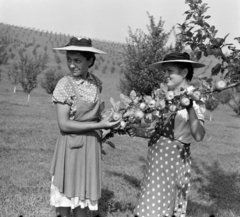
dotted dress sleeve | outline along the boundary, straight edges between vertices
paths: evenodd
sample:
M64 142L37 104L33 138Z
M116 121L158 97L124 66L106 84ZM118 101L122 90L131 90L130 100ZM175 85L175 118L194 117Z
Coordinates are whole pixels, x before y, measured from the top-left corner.
M60 79L55 88L53 94L52 99L53 103L57 103L68 104L70 106L71 106L73 102L72 97L72 89L70 84L67 78L68 77L62 77L64 78Z
M98 88L100 93L102 92L102 82L99 78L94 75L93 75L95 78L96 84Z
M195 110L196 114L198 118L199 119L204 121L204 114L206 110L205 105L203 104L198 104L195 102L193 102L193 107Z

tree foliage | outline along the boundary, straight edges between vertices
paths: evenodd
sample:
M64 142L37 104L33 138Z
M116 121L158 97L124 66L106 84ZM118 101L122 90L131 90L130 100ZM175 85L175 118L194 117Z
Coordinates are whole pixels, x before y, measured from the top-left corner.
M1 32L0 34L0 66L3 65L4 65L8 62L9 56L7 50L8 45L10 44L10 40L8 36L6 35L1 35ZM0 82L1 80L1 68L0 70Z
M206 109L210 111L210 121L212 121L212 112L218 107L219 103L219 102L216 98L212 97L210 97L205 101L205 105Z
M185 2L189 5L189 10L185 11L184 14L186 17L184 23L178 24L182 38L186 45L189 45L193 52L193 56L196 60L200 60L203 55L207 58L210 54L214 56L220 60L211 70L211 74L210 76L212 80L210 86L215 86L213 85L217 83L217 79L223 80L227 84L228 88L236 89L240 82L240 49L238 49L231 43L226 42L226 38L230 35L228 34L223 37L218 37L217 35L218 31L215 26L210 24L208 20L211 16L206 14L209 8L207 3L205 3L201 0L186 0ZM230 103L229 105L236 110L236 104L234 101L234 96L230 94L234 91L224 91L215 97L223 104ZM224 54L222 50L225 46L230 50L230 55ZM235 37L234 40L237 40L240 44L240 37ZM209 109L211 106L210 102Z
M208 23L208 19L212 16L207 15L206 13L209 7L207 3L203 3L202 0L186 0L186 2L189 6L189 10L185 11L186 18L184 23L178 25L181 32L180 34L185 44L190 46L194 54L195 59L197 60L201 59L202 55L206 56L212 55L221 60L221 63L217 63L211 70L212 74L210 75L215 76L221 73L221 77L230 83L236 82L240 81L240 49L236 49L232 43L227 43L226 40L229 34L222 38L218 37L217 36L218 31L215 26ZM222 49L227 46L230 51L230 55L225 55L222 51ZM236 39L240 44L240 36L233 39Z
M51 68L47 69L44 73L43 71L43 74L40 80L40 84L43 88L44 89L45 89L48 94L52 94L55 88L57 83L64 75L62 72L58 72L57 70L53 68Z
M6 64L9 58L7 50L8 45L11 43L9 36L5 35L0 35L0 65L2 65Z
M24 55L24 54L20 52L20 60L16 63L14 65L14 69L16 74L18 74L19 83L20 83L23 89L23 91L29 95L28 98L28 100L29 102L30 92L37 87L37 76L46 68L46 64L48 59L48 55L47 57L46 54L42 56L35 56L35 58L30 56L31 55Z
M224 90L220 92L215 93L214 96L220 103L224 105L227 104L228 104L228 103L232 97L233 95L233 91L231 89L228 89Z
M16 66L14 64L8 71L8 78L12 85L14 85L14 94L16 91L16 87L19 82L19 73Z
M147 27L149 33L145 33L139 29L134 32L129 28L129 37L126 44L124 48L125 52L124 65L124 77L120 81L120 87L121 91L127 94L132 90L143 93L148 94L156 87L157 87L162 80L164 76L156 70L149 67L149 65L155 62L160 61L169 49L165 47L169 38L170 32L165 32L163 28L164 23L160 17L159 22L156 23L152 15L148 15L150 23Z
M237 115L240 115L240 94L239 92L235 92L233 96L229 101L228 104L233 110Z

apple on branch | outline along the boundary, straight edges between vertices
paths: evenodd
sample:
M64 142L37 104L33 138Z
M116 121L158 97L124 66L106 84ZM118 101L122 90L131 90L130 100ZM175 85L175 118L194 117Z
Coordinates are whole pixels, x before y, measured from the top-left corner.
M219 91L221 91L227 87L227 82L224 80L220 80L216 82L214 86L214 90Z
M189 106L190 104L190 99L186 97L182 97L184 98L181 98L180 103L181 106L185 108Z
M165 95L165 97L167 101L171 101L174 97L174 92L172 91L168 91Z

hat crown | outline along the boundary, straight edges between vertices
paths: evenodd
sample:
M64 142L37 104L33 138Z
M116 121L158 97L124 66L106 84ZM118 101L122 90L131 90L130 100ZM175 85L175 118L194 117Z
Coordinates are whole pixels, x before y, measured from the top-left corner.
M91 39L81 38L72 37L67 45L68 46L79 46L88 47L92 47L92 43Z
M188 53L184 52L183 53L177 52L173 52L168 54L163 58L163 61L176 60L190 60L190 55Z

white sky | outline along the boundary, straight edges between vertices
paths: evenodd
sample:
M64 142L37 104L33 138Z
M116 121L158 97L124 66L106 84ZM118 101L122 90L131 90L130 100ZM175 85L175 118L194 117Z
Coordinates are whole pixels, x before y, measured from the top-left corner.
M128 27L131 27L134 31L137 27L147 32L146 27L149 23L147 12L154 16L157 22L161 16L165 22L164 29L169 30L177 23L182 23L184 19L183 13L188 9L188 5L185 4L185 0L0 0L0 22L27 27L33 27L38 29L64 33L77 36L87 36L87 37L121 42L125 42L128 35ZM217 37L223 37L228 33L230 33L227 41L232 43L234 37L240 36L240 0L202 0L211 7L207 13L213 17L209 19L209 23L216 26L219 31Z

